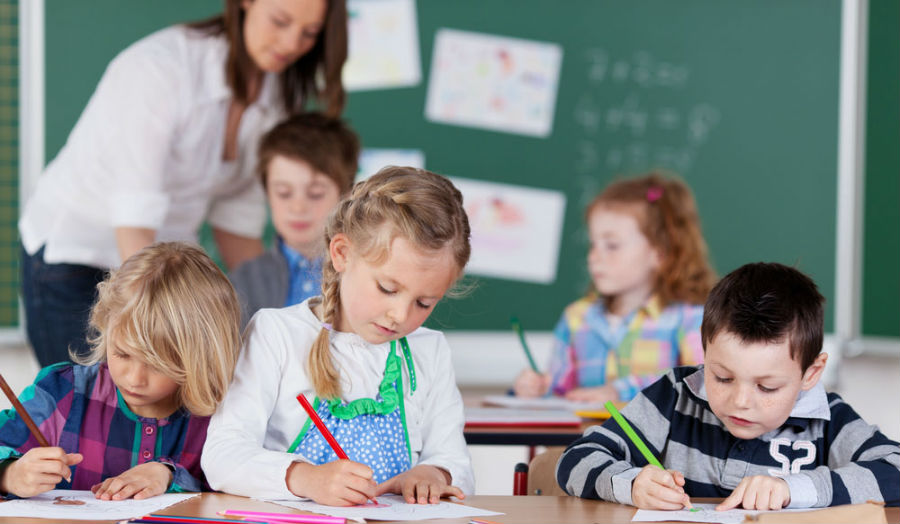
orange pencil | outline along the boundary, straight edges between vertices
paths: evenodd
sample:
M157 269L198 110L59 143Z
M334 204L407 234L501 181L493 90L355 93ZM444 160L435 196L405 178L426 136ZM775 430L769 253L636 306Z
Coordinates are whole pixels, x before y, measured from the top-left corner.
M0 387L9 399L18 415L21 417L38 443L42 447L49 447L50 445L39 429L11 389L1 374L0 375Z

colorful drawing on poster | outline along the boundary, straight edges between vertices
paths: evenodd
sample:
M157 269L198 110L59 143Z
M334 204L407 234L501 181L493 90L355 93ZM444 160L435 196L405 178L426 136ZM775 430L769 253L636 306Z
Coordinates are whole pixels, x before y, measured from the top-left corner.
M421 72L415 0L349 0L347 7L349 16L348 29L349 48L347 61L342 72L343 84L348 91L414 86L421 82Z
M426 103L426 117L433 121L541 137L551 134L562 53L562 48L558 44L503 37L441 28L436 35Z

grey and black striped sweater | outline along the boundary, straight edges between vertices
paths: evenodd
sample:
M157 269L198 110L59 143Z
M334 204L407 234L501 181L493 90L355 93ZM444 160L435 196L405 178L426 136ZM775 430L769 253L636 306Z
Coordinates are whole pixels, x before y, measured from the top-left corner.
M733 437L710 409L703 384L704 366L674 368L658 381L645 389L621 411L665 468L681 471L686 478L685 491L692 497L726 497L746 475L776 475L785 479L790 487L790 508L819 507L876 500L897 506L900 498L900 444L887 438L874 426L869 425L835 393L826 394L821 384L801 394L789 417L781 427L754 439L746 440ZM602 425L589 428L581 438L568 447L557 465L557 482L571 495L631 504L632 480L647 462L614 420L610 419ZM890 403L884 409L897 409L896 399Z

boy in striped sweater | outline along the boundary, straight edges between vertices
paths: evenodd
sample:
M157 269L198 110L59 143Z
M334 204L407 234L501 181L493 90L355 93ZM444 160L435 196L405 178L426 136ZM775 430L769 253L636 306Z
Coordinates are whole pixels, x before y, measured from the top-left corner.
M900 497L900 445L866 423L835 393L826 393L819 381L828 357L822 352L824 301L811 279L794 269L773 262L744 265L721 280L707 298L701 330L706 364L675 368L641 393L621 411L666 469L650 466L614 420L591 428L563 454L557 467L557 481L568 493L585 498L598 498L648 509L678 510L691 503L689 497L726 497L717 509L769 509L819 507L877 500L896 506Z

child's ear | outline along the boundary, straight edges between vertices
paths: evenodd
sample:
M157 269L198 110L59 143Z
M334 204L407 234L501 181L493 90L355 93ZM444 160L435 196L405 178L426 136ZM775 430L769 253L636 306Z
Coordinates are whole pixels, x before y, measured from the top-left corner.
M814 361L804 373L801 382L801 390L808 390L815 386L821 377L826 365L828 354L823 352L816 357Z
M329 244L329 253L332 263L332 264L337 272L342 272L346 269L351 249L351 244L349 239L344 233L337 233L332 238Z

